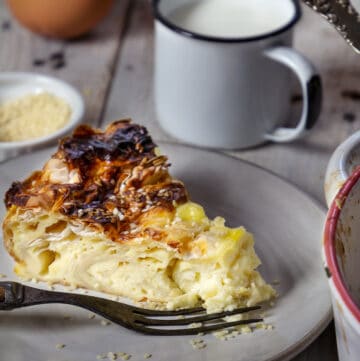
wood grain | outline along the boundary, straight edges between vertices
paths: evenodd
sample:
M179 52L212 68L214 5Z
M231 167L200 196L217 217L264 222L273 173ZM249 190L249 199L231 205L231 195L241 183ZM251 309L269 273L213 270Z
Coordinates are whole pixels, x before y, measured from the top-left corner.
M116 1L110 15L87 36L77 40L69 41L62 41L45 38L30 32L19 25L10 15L4 1L0 1L0 71L28 71L47 74L60 78L74 85L84 95L86 106L86 112L84 120L89 123L98 124L102 114L103 108L114 69L119 48L123 28L126 21L126 15L130 0ZM48 60L51 54L61 51L65 54L66 66L55 70ZM44 66L34 66L32 62L37 59L48 61ZM8 29L3 29L3 22L11 24Z
M122 47L122 55L118 60L117 68L110 92L106 109L103 120L103 124L107 124L113 120L117 119L130 117L137 122L147 126L149 130L156 140L166 140L171 139L161 129L156 120L153 99L153 44L154 40L152 11L148 0L137 0L132 2L128 25L125 31Z

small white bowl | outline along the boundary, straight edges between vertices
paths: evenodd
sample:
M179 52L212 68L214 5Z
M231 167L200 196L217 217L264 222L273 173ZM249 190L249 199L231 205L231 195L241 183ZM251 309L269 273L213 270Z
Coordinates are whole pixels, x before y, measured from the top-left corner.
M50 93L63 99L68 103L72 111L69 121L64 127L49 135L24 141L0 142L0 162L18 155L22 153L28 152L36 148L53 143L71 131L82 120L84 113L84 101L81 95L75 88L63 81L52 77L33 73L15 72L0 73L0 103L20 97L29 94L38 94L45 91Z

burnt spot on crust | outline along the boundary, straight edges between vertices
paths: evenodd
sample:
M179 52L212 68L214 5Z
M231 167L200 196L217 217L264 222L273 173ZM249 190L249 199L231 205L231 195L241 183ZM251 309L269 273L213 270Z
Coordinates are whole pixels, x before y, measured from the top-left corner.
M41 208L50 211L58 211L70 218L79 220L104 232L115 241L122 241L146 231L140 229L142 215L161 209L170 212L174 212L174 204L181 204L189 200L183 183L172 178L168 171L169 164L166 156L156 156L155 146L145 127L134 124L129 120L115 121L103 132L85 125L78 127L72 136L64 138L60 143L58 150L45 165L42 171L35 172L23 182L14 182L5 195L5 203L7 208L14 206L25 208Z
M128 120L113 122L107 129L105 133L94 129L86 125L82 125L77 128L72 136L62 140L60 144L60 148L64 153L67 159L74 162L90 160L96 157L102 160L112 160L120 157L128 160L142 158L144 154L153 154L155 146L145 127L133 124Z
M25 206L30 196L31 195L25 194L23 192L22 182L13 182L9 190L6 192L5 197L5 204L8 209L12 204L15 204L19 206Z

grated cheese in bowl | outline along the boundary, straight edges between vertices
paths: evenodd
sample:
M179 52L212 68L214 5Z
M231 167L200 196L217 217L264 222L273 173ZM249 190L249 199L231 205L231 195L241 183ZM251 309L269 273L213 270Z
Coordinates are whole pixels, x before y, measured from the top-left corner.
M5 102L0 105L0 142L8 142L21 141L38 138L49 135L64 127L69 121L72 113L70 105L64 100L48 92L44 92L37 94L29 94L16 99Z

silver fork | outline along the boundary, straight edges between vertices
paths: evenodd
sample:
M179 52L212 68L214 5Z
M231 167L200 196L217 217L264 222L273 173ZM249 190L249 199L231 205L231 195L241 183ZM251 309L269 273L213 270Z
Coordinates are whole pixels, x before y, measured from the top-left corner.
M228 311L210 314L206 314L204 309L200 307L185 309L174 311L161 311L145 309L106 299L80 294L49 291L26 286L15 282L6 281L0 283L0 310L12 310L17 308L35 305L53 303L61 303L73 305L81 307L91 311L111 321L129 329L145 334L170 336L177 335L190 335L208 332L241 325L260 322L264 320L260 318L247 319L230 322L223 321L223 318L227 316L245 313L260 309L260 306L249 307ZM202 325L191 328L186 327L174 328L183 325L190 325L194 323L202 323ZM166 316L174 318L153 318ZM173 328L163 328L167 326Z

